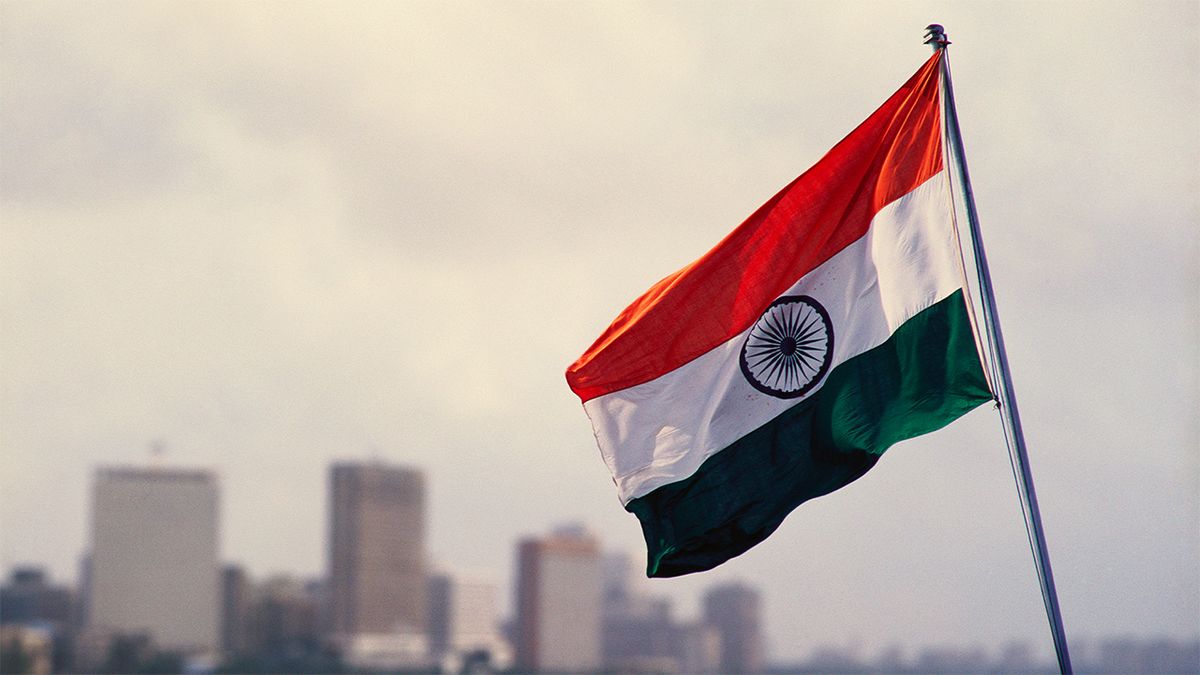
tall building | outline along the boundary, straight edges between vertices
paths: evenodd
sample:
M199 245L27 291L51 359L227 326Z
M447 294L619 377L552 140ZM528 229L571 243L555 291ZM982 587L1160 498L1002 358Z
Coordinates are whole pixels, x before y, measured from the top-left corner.
M144 635L159 649L194 655L215 655L220 642L219 625L221 592L218 553L218 488L214 474L200 470L100 468L94 482L89 579L88 631L93 635Z
M720 638L720 672L752 673L761 672L764 664L764 643L761 630L761 602L758 592L746 585L734 583L713 587L704 595L704 622L716 628Z
M331 466L328 568L328 593L330 630L335 641L345 649L361 637L376 645L391 636L426 639L425 479L418 470L373 462L369 463L338 463Z
M516 596L516 668L527 671L577 672L598 670L602 665L601 649L604 576L598 542L581 528L563 528L548 537L522 540L518 546Z

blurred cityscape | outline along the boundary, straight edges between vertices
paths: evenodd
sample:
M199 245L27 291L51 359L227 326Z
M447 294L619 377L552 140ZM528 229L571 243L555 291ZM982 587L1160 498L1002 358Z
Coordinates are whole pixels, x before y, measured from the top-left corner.
M13 569L0 591L0 673L98 672L115 673L221 672L247 673L468 672L643 673L1058 672L1029 646L1016 642L993 654L979 648L929 647L909 655L898 646L870 656L853 649L824 647L802 663L771 663L765 649L762 593L745 583L724 583L707 588L695 619L678 619L670 600L645 593L634 582L641 570L627 553L606 550L597 536L581 526L569 525L516 542L511 616L505 616L497 580L489 571L433 568L427 560L426 478L420 469L375 462L333 464L329 469L326 568L321 578L298 578L285 572L256 580L242 567L219 559L219 482L211 471L160 467L101 467L94 473L89 541L82 559L77 589L54 581L36 564ZM1200 642L1113 640L1073 645L1077 672L1167 673L1200 671Z

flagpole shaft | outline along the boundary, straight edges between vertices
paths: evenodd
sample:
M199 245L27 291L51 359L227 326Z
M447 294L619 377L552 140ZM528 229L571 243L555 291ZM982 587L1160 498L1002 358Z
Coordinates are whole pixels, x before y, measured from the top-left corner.
M934 48L942 50L941 68L945 99L946 128L955 158L955 166L964 199L973 252L980 282L981 299L1001 379L1000 405L1002 417L1008 426L1015 451L1020 496L1024 498L1035 551L1040 583L1052 631L1059 668L1064 675L1072 672L1067 643L1025 442L993 290L955 106L952 83L946 47L949 43L939 27L933 43Z

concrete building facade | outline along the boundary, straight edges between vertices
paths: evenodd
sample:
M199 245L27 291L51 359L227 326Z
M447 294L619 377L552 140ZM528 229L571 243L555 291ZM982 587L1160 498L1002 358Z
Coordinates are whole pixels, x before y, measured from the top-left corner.
M522 540L517 547L516 667L521 671L592 672L602 667L603 566L598 542L580 528L558 530L549 537Z
M499 612L497 583L487 574L442 570L429 577L429 642L431 653L440 663L459 666L445 670L459 670L466 664L502 669L511 664L511 650L499 632Z
M119 635L146 635L158 649L192 655L216 655L220 641L220 589L218 487L212 472L196 470L121 468L100 468L94 482L89 573L88 630L94 636Z
M401 637L407 642L425 640L427 615L425 544L426 540L425 477L419 470L372 462L368 463L338 463L331 466L328 565L328 593L330 632L335 641L344 646L365 635L377 642L386 636Z

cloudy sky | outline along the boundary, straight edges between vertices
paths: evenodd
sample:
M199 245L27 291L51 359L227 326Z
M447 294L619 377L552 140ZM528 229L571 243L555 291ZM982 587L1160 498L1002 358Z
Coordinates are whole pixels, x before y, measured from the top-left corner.
M587 522L610 547L642 555L639 526L620 506L582 410L562 379L565 367L645 287L702 253L857 124L928 58L922 28L933 20L947 25L964 134L1068 633L1079 644L1113 634L1192 637L1200 632L1200 238L1200 4L1182 3L378 3L1 3L0 13L0 568L44 562L55 577L72 581L87 538L89 485L96 465L147 462L152 441L165 443L168 464L212 466L222 480L222 555L257 574L322 572L328 462L373 457L424 467L431 480L431 557L448 565L487 569L508 584L515 539L569 520ZM1050 642L997 415L981 408L944 431L895 446L865 479L800 508L767 543L711 573L645 583L691 613L697 592L718 581L741 579L764 589L771 654L794 659L825 643L871 651L889 644L996 644L1023 638L1048 655Z

